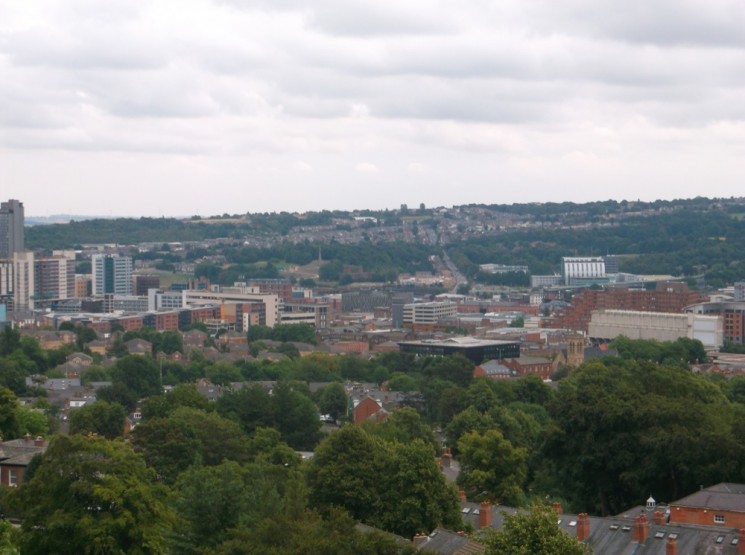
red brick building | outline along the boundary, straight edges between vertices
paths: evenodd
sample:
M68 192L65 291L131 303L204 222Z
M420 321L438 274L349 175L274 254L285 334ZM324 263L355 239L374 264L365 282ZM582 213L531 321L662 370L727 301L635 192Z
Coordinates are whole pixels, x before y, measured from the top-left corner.
M722 483L701 490L670 504L670 523L679 523L745 529L745 484Z
M33 439L28 435L24 438L0 442L0 482L3 486L12 487L18 486L23 480L24 474L29 463L35 455L43 453L47 447L47 441L40 437Z
M564 310L553 323L553 327L570 329L587 332L593 310L613 309L673 313L682 313L684 308L705 299L699 294L689 290L687 284L680 282L658 282L655 290L633 289L619 287L604 289L584 289L573 297L571 306Z

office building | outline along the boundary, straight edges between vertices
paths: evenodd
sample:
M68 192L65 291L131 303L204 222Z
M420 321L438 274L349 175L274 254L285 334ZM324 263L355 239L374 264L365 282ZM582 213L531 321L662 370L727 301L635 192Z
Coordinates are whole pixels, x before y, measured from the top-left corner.
M143 296L148 295L150 289L160 289L160 276L157 274L135 274L132 276L133 286L133 295Z
M260 319L259 324L272 327L281 322L281 315L284 309L282 300L276 294L259 292L257 287L236 286L220 288L216 287L212 291L202 290L183 290L183 304L184 308L202 305L223 305L233 303L241 304L252 303L262 303L265 307Z
M75 251L56 251L52 257L36 257L34 264L34 308L49 308L55 301L74 298L75 293Z
M685 308L686 312L696 314L717 315L722 319L724 340L730 342L737 344L745 344L745 302L704 302L693 304Z
M412 303L404 305L403 310L403 326L432 325L436 324L443 320L453 318L457 315L457 304L449 301L440 302L434 301L435 302L417 303Z
M16 313L26 312L34 309L35 260L34 252L29 251L22 251L13 253L13 311Z
M13 304L13 277L14 273L13 268L13 260L0 260L0 303L6 306L10 310L12 310Z
M93 295L115 294L118 295L132 295L132 273L133 267L132 258L127 256L104 254L97 254L92 256L92 281Z
M476 364L479 364L486 360L497 360L509 358L516 358L520 356L520 342L512 341L484 340L471 337L454 337L443 340L428 340L399 342L400 351L421 356L445 356L455 354L461 354Z
M23 203L12 199L8 201L0 203L0 259L12 259L15 252L19 252L24 250L24 212Z

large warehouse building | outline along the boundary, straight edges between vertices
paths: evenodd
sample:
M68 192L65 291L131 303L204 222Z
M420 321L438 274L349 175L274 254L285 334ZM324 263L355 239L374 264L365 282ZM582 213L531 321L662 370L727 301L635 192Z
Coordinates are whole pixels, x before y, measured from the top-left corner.
M698 314L684 314L621 310L593 310L589 325L588 336L593 339L611 340L619 336L623 336L633 339L644 339L662 341L672 341L684 337L701 341L705 348L712 349L720 347L723 343L723 327L722 320L715 316L706 316Z

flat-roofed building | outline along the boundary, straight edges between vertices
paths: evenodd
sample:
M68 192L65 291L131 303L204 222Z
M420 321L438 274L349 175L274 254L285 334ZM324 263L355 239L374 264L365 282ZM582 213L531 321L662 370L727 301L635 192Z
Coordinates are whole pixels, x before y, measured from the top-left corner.
M13 254L24 250L24 210L23 203L17 200L11 199L6 202L0 203L0 258L5 259L9 259L13 258Z
M242 303L262 302L265 306L264 320L259 323L271 327L281 322L281 311L283 304L277 294L271 293L262 293L256 288L246 286L225 287L218 291L194 290L186 290L182 292L185 307L197 306L205 304Z
M115 254L96 254L92 256L92 286L94 295L114 294L123 295L132 295L132 275L133 265L132 258L128 256L122 256Z
M606 277L605 261L603 257L562 257L562 274L565 285L571 285L577 280L582 281L596 279L601 279Z
M722 319L716 316L709 316L691 313L684 314L623 310L598 310L592 312L588 334L589 338L611 340L622 335L630 339L639 339L663 341L674 341L680 338L695 339L701 341L705 348L713 349L723 345L724 332Z
M413 303L405 304L403 308L403 325L429 325L436 324L442 320L456 317L457 311L457 304L449 301L435 301L423 303Z
M485 340L472 337L455 337L443 340L432 340L406 341L398 343L401 352L411 353L422 356L445 356L455 354L463 354L477 365L486 360L497 360L509 358L516 358L520 356L520 343L516 341Z
M722 319L724 340L739 344L745 344L745 302L707 302L697 303L686 307L685 311L690 313L710 315L719 315Z

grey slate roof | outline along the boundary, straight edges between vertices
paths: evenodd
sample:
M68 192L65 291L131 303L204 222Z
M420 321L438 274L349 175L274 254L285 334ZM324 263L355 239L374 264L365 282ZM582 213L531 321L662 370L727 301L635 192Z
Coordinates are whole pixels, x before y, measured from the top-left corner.
M737 511L745 513L745 484L727 483L722 483L709 487L696 492L673 503L670 505L685 507L699 507L709 509L716 509L732 511Z

